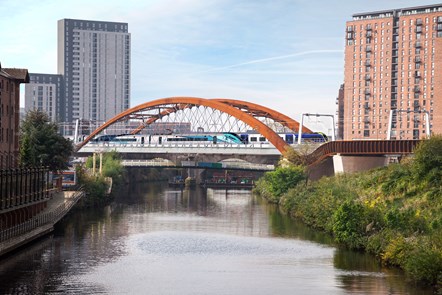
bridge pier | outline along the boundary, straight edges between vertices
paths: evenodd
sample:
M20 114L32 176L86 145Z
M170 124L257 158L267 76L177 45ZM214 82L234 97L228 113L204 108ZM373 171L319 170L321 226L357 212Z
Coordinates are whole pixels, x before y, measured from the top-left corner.
M385 166L389 165L389 158L385 156L381 155L375 156L362 156L346 155L338 154L327 158L318 164L314 166L309 168L309 174L308 178L313 181L318 180L323 177L328 177L333 176L337 174L344 173L351 173L363 171Z
M333 156L333 160L334 172L335 174L342 173L351 173L355 172L364 171L388 165L388 158L382 155L376 156L351 156L338 154Z

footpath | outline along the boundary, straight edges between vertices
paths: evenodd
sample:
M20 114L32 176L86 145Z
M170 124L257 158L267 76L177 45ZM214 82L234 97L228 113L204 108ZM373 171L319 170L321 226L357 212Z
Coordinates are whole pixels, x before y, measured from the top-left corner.
M54 193L52 198L48 200L46 208L39 214L27 221L10 228L0 231L0 256L1 256L22 246L36 239L53 231L55 224L63 218L84 195L84 191L63 191Z

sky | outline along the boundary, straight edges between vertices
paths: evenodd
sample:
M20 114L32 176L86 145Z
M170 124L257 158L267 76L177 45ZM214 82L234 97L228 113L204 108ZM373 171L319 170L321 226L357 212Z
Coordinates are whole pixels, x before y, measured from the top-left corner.
M299 121L302 113L335 114L338 89L343 82L345 23L356 13L441 3L441 1L395 0L186 0L56 0L0 0L0 64L6 68L26 68L31 73L57 74L57 21L64 18L106 21L127 22L131 36L131 107L155 99L176 96L187 96L209 98L225 98L245 100L272 108ZM326 119L308 119L307 125L329 124Z

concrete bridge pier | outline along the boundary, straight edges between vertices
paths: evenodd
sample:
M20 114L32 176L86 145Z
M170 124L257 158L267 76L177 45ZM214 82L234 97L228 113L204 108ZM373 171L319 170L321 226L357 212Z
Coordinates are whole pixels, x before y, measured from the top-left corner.
M341 173L351 173L355 172L364 171L376 168L386 166L389 164L388 157L383 155L363 156L346 155L339 154L329 157L320 163L314 166L309 169L309 180L318 180L323 177L329 177Z
M334 172L335 174L342 173L351 173L355 172L364 171L388 165L388 158L382 155L376 156L353 156L337 154L333 156L333 160Z

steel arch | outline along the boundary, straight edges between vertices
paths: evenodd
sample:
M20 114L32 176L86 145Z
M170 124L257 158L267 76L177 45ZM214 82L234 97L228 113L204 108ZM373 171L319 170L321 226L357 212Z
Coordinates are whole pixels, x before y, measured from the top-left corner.
M295 132L299 131L300 124L296 121L289 117L281 113L267 107L257 104L245 101L231 99L219 98L214 100L228 104L245 112L249 114L254 117L259 116L270 118ZM303 125L302 132L305 133L312 133L314 132L304 126Z
M77 151L94 137L109 126L124 119L137 112L157 106L171 104L176 104L180 106L179 109L183 109L188 107L187 104L209 107L215 109L230 115L247 124L252 128L264 136L283 154L289 146L280 136L263 123L249 114L241 110L222 102L216 100L193 97L169 97L155 100L141 104L126 110L106 122L94 131L81 143L76 148ZM171 108L163 111L160 115L166 115L170 112L176 112L176 108ZM153 123L157 118L151 118Z
M221 102L227 104L236 108L255 117L257 116L269 118L277 122L295 132L299 131L300 124L296 121L289 117L281 113L261 105L252 103L246 101L222 98L214 99L213 100ZM149 119L149 120L132 131L132 134L136 134L142 130L146 126L154 122L159 119L163 116L171 113L172 112L185 109L189 105L184 105L177 109L168 109L161 112L159 117ZM305 133L314 133L311 130L304 126L303 125L302 132Z

